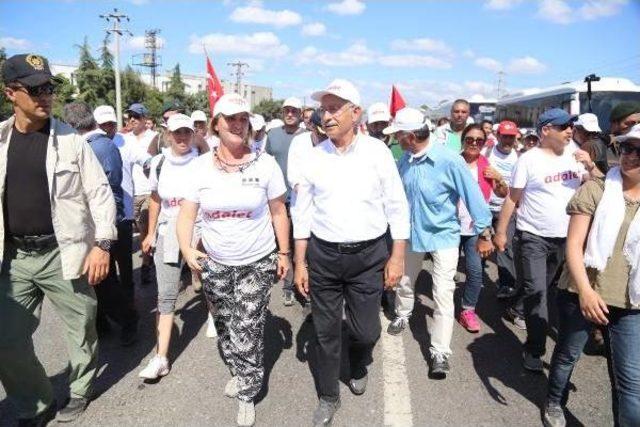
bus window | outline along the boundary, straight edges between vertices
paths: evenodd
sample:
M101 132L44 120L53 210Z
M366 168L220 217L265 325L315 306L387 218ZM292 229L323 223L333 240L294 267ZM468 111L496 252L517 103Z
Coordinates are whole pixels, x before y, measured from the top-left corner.
M600 127L604 133L608 133L609 129L609 118L611 110L614 107L619 103L625 101L633 101L640 102L640 92L616 92L608 91L606 92L593 92L591 100L592 108L592 112L597 116ZM580 114L589 112L589 106L586 92L582 92L579 99L580 103Z

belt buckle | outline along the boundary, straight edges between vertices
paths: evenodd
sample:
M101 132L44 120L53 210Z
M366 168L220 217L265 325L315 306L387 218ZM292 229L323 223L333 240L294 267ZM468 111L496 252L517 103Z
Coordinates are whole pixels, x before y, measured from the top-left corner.
M358 244L350 243L338 243L338 252L343 254L347 254L354 253L354 250L357 249Z

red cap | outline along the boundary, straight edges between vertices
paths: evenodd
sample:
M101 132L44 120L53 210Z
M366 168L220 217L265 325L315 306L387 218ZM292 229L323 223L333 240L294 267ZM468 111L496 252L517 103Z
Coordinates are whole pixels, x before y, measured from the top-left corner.
M518 134L519 130L517 126L514 122L505 120L505 121L500 122L498 129L498 134L505 135L511 135L515 136Z

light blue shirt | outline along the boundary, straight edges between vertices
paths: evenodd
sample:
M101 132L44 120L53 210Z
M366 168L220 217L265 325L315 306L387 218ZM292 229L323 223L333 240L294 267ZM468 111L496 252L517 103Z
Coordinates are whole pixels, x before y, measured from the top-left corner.
M431 252L443 249L459 247L460 242L460 225L457 214L457 205L460 198L464 202L473 221L473 231L478 234L491 225L491 213L478 185L462 157L442 145L430 143L426 151L415 156L407 152L400 160L398 167L410 207L410 217L411 227L410 236L411 250L415 252Z

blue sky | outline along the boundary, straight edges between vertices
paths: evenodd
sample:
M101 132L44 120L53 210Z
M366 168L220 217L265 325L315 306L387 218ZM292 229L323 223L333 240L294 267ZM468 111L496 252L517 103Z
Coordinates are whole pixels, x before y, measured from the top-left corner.
M581 80L592 71L602 76L626 77L640 85L640 45L638 35L640 24L640 2L632 0L573 1L567 0L390 1L348 0L310 1L163 1L141 0L113 1L0 1L0 43L10 54L31 51L46 55L52 63L75 64L77 60L77 45L86 36L97 54L107 24L97 16L117 8L132 19L126 26L135 36L125 38L121 52L122 62L131 63L133 54L143 52L142 39L145 29L159 28L162 41L163 72L180 63L183 73L205 74L202 44L206 45L218 75L225 79L233 78L228 63L240 60L250 64L246 79L252 83L273 87L276 99L291 96L305 97L337 76L351 80L361 89L364 103L388 100L391 84L396 84L411 105L427 104L433 106L442 100L477 95L495 97L499 71L504 71L502 90L546 86L569 80Z

